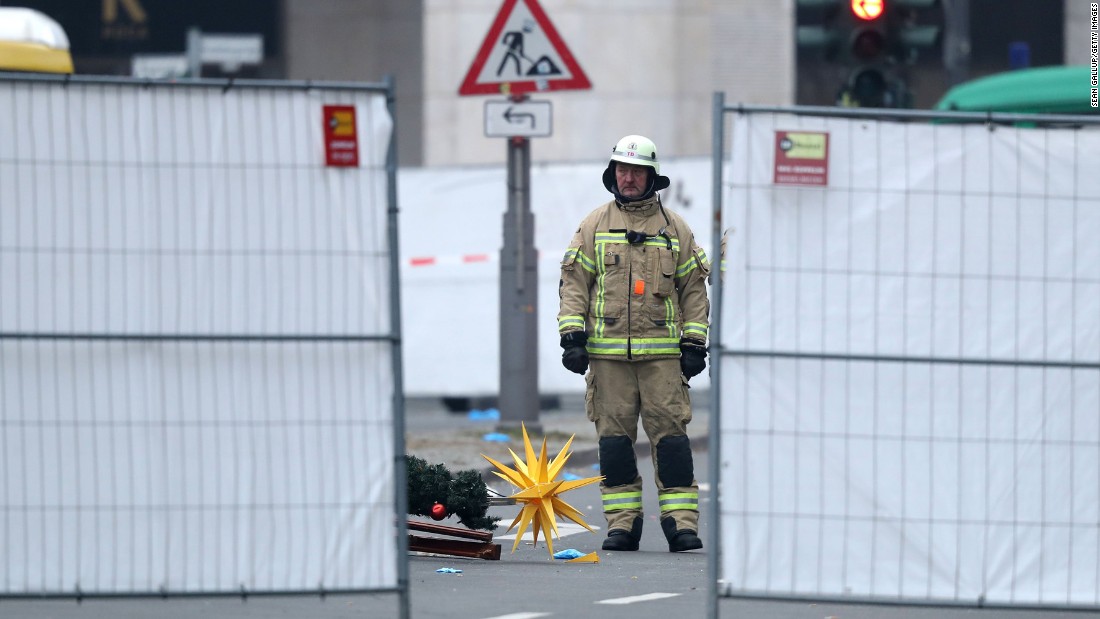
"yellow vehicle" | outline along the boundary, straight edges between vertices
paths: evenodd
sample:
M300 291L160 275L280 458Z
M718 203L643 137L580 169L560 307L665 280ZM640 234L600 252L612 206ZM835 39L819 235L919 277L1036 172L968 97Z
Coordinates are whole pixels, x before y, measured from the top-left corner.
M34 9L15 7L0 7L0 71L12 71L62 73L73 73L73 66L67 34L57 22L48 16Z

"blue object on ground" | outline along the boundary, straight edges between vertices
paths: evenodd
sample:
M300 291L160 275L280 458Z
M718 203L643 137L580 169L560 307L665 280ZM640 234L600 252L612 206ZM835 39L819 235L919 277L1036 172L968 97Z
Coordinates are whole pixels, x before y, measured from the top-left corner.
M468 420L475 421L499 420L500 416L499 410L495 409L491 409L481 410L475 409L468 412Z
M583 554L575 549L566 549L554 553L553 557L556 559L574 559L583 556Z
M488 433L483 436L483 440L491 442L509 442L510 438L507 434L499 433Z
M566 472L567 473L563 473L563 479L567 481L573 480L577 480L581 479L581 477L575 474Z
M448 568L450 567L446 567L435 570L438 573L462 573L462 569Z

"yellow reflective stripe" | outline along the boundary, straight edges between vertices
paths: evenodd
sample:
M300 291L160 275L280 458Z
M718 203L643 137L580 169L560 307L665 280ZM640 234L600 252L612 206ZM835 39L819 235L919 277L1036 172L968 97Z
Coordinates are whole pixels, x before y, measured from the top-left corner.
M698 493L692 492L688 493L668 493L660 495L659 500L660 507L662 512L685 509L694 510L698 510Z
M586 348L588 352L596 354L620 354L625 355L627 350L627 340L616 338L588 337Z
M676 278L681 278L685 276L697 267L697 263L694 254L691 254L689 259L678 267L676 273Z
M596 273L595 262L582 251L578 249L577 252L577 258L581 267L592 273Z
M661 236L648 238L643 245L651 246L668 247L671 241L671 250L675 252L679 252L679 241L675 238L671 238L667 240Z
M591 354L614 355L620 355L625 357L627 353L626 346L619 348L607 346L607 347L595 346L590 337L586 350Z
M695 336L705 342L708 334L708 326L701 323L686 322L683 331L685 336Z
M665 319L670 337L676 337L676 325L674 305L671 297L665 297L665 308L666 314Z
M648 343L639 345L637 340L633 340L631 348L631 355L675 355L680 353L678 341L674 344L666 343Z
M603 508L604 512L635 508L640 509L642 506L642 492L626 492L622 493L607 494L602 497Z
M696 253L692 252L688 260L681 264L678 268L675 276L679 278L688 274L695 268L700 265L696 258ZM698 250L698 256L704 266L708 265L708 259L704 251L700 247Z
M605 502L610 499L635 498L641 499L642 495L642 491L629 491L627 492L611 493L603 494L602 497Z
M584 318L581 316L563 316L558 321L559 332L572 328L578 327L583 329L585 325Z
M625 232L596 232L594 241L598 244L602 243L609 244L629 244L626 238ZM679 238L673 237L666 238L662 236L655 237L650 237L645 240L644 245L651 246L667 247L671 243L673 251L679 252L680 248Z
M593 329L593 334L597 336L602 336L605 330L606 324L604 317L604 311L606 303L606 284L605 282L607 274L603 256L604 252L604 243L599 240L600 233L596 233L597 238L595 248L597 258L595 265L597 272L597 279L596 277L597 288L594 311L595 317L595 323Z
M567 265L570 261L570 258L575 258L582 268L590 272L595 273L595 262L582 251L578 248L568 248L563 258L562 263Z
M627 244L625 233L619 232L614 233L604 232L597 232L595 235L595 242L597 245L602 243L623 244Z
M628 343L627 338L613 338L591 337L587 343L587 349L590 353L599 354L626 355L629 346L630 354L635 355L679 354L679 341L676 337L666 338L631 338Z

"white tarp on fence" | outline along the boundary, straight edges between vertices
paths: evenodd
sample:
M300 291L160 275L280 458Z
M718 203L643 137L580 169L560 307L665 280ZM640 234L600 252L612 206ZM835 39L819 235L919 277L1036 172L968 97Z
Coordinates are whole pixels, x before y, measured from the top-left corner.
M754 113L736 115L722 222L732 228L722 304L721 346L728 351L721 368L721 573L726 593L862 597L978 603L1100 605L1100 241L1100 194L1096 189L1096 162L1100 160L1100 132L1077 129L1026 129L804 117ZM777 131L827 131L829 140L828 187L797 187L772 184Z
M73 83L0 82L0 319L0 548L0 594L146 593L385 589L397 587L394 468L392 335L387 227L385 154L392 130L383 91L219 88ZM360 168L325 168L322 104L352 105L357 113Z

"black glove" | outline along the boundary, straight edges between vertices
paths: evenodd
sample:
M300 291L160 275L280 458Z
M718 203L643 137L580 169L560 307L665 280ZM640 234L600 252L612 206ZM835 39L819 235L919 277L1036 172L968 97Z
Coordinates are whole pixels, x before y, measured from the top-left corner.
M574 331L562 335L560 343L563 350L562 359L562 363L564 367L572 372L583 375L587 370L589 363L589 357L585 347L587 340L587 336L585 332L581 331Z
M689 379L699 374L705 369L707 352L705 346L697 342L683 338L680 343L681 359L680 359L682 374Z

